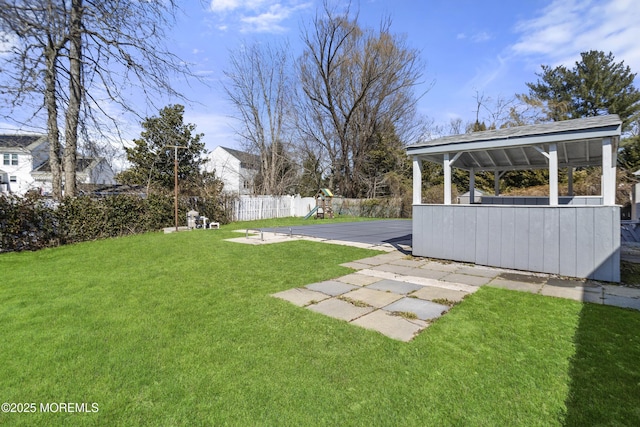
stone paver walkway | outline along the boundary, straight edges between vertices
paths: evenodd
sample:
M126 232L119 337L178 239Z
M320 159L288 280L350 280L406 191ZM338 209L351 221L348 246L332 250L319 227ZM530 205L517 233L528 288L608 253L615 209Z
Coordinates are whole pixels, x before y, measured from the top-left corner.
M448 312L451 307L482 286L489 286L581 301L636 309L640 311L640 289L555 277L550 275L519 272L452 262L443 262L407 256L396 251L344 264L343 266L355 268L357 272L332 280L310 284L305 287L288 290L272 295L322 314L349 322L354 325L377 331L391 338L408 342L432 322Z
M300 239L383 250L387 253L343 264L358 271L341 277L277 293L273 296L319 313L349 322L354 325L377 331L391 338L408 342L432 322L446 313L454 305L461 302L465 296L474 292L482 286L488 286L580 301L640 310L640 289L575 279L564 279L551 275L507 270L461 263L414 258L400 252L392 245L354 243L269 232L249 232L243 237L231 239L236 242L256 245L277 243Z

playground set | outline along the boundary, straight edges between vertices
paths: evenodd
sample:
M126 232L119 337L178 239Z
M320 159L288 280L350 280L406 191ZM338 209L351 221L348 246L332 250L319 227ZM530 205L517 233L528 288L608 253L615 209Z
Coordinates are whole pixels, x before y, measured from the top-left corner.
M315 195L316 206L305 216L305 220L311 218L315 213L316 219L334 218L332 206L333 193L327 188L321 188Z

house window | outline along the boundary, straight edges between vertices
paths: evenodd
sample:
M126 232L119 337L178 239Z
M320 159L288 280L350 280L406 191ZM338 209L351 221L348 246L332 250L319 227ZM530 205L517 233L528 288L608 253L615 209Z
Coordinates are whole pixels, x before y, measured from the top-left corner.
M254 170L258 170L257 164L245 162L241 162L240 165L241 169Z
M17 176L10 176L9 179L10 183L17 183Z
M18 165L18 154L16 154L4 153L3 158L3 164L6 165Z

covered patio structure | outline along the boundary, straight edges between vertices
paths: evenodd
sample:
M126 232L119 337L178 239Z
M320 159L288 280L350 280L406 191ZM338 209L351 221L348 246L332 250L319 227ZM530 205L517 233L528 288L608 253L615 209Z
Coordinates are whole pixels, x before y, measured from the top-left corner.
M483 265L615 282L620 281L620 207L615 205L617 150L621 133L621 119L616 115L603 116L449 136L407 147L407 152L413 159L413 255L467 262ZM549 197L504 197L499 195L499 180L506 171L549 169ZM475 173L479 171L492 171L495 175L495 195L480 197L480 203L452 204L451 179L453 167L469 172L469 201L474 201ZM444 170L444 205L422 204L422 165L424 161L440 163ZM573 196L573 169L587 166L601 166L601 194L597 196ZM566 167L568 178L568 196L558 196L558 170Z

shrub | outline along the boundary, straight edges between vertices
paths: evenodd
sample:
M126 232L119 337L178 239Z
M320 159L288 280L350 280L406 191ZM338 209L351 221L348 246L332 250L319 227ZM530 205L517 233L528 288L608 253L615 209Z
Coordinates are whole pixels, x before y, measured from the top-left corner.
M143 233L157 230L174 225L174 197L163 195L151 195L147 198L131 195L119 195L97 198L86 196L64 199L59 205L34 193L23 197L0 195L0 252L32 250L63 244ZM180 224L184 223L188 209L200 210L201 214L219 222L228 222L223 202L221 198L179 199Z
M37 194L29 193L24 197L18 197L10 195L0 195L0 252L34 250L59 244L58 229L54 210L42 199Z

